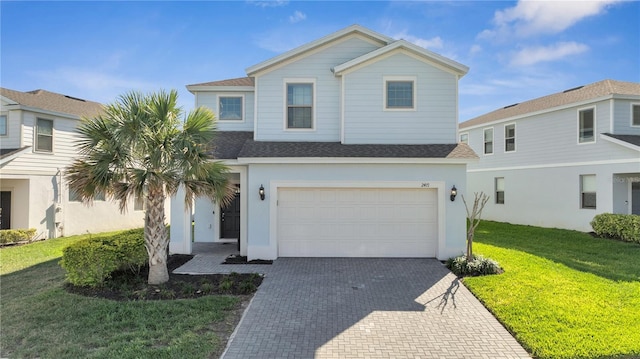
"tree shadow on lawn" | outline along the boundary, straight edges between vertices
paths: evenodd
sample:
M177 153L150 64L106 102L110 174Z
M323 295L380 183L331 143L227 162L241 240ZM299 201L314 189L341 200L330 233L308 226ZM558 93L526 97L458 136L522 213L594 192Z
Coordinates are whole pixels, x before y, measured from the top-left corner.
M633 243L601 238L595 238L587 233L569 230L544 228L487 221L482 221L476 232L476 238L478 242L503 248L517 250L554 261L583 272L588 272L610 280L631 282L640 281L640 245Z

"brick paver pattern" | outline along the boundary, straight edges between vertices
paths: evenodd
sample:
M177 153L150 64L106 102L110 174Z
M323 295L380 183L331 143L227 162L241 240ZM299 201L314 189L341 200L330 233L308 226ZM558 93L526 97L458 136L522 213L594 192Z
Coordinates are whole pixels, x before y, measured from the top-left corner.
M464 286L460 281L435 259L352 258L279 258L273 265L259 266L243 266L265 274L265 278L231 338L223 355L224 359L247 358L507 358L531 358L513 337ZM178 271L195 273L199 270L206 272L216 272L220 263L205 255L197 257ZM223 265L223 270L244 271L241 265L233 265L239 270L234 270L228 265Z

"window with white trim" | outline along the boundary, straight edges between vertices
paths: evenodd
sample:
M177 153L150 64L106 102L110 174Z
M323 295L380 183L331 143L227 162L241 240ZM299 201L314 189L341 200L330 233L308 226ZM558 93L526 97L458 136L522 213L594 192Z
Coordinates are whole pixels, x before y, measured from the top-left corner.
M578 125L579 128L578 133L578 143L589 143L595 141L595 113L594 108L579 110L578 120L579 124Z
M69 188L68 192L69 198L68 197L69 202L81 202L80 197L78 193L70 188ZM97 192L94 196L94 201L105 201L106 196L105 196L104 192Z
M631 122L632 126L639 126L640 128L640 104L632 104L631 107L632 108L631 113L632 120Z
M589 175L580 175L580 180L581 208L586 209L596 209L596 187L597 189L596 180L596 175L593 174Z
M221 121L243 121L243 96L218 96L218 119Z
M5 115L0 115L0 136L6 136L7 134L7 116Z
M483 153L486 154L492 154L493 152L493 128L486 128L488 129L484 129L483 133L484 139L484 144Z
M460 135L459 142L462 143L468 144L468 133L461 133Z
M504 194L505 188L504 177L496 177L495 180L495 203L498 204L505 204L504 199L505 201Z
M413 110L415 106L415 80L385 80L385 108L392 110Z
M515 124L507 124L509 125L505 125L504 131L505 141L505 152L514 152L516 148L515 137Z
M134 198L134 211L141 211L145 209L145 205L144 196L140 196L136 195Z
M313 111L314 87L313 83L287 83L286 87L287 91L287 123L286 125L287 129L313 129Z
M38 118L36 128L36 151L52 152L53 148L53 120L42 119Z

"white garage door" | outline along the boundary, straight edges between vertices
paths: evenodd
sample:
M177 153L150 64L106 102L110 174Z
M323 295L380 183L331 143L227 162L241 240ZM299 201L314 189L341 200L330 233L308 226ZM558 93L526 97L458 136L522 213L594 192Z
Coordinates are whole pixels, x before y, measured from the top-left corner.
M435 257L437 244L437 193L435 189L404 189L356 188L280 188L278 192L278 255L282 257Z

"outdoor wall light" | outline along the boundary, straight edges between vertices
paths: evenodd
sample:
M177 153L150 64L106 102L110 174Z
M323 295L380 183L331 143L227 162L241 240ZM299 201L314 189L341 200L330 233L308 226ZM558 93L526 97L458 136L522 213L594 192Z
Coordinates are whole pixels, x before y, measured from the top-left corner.
M265 190L262 184L261 185L259 189L259 195L261 200L264 200L265 198Z
M451 201L455 201L455 197L457 196L457 189L454 184L451 190L450 195L450 199Z

